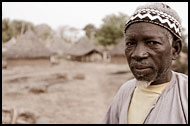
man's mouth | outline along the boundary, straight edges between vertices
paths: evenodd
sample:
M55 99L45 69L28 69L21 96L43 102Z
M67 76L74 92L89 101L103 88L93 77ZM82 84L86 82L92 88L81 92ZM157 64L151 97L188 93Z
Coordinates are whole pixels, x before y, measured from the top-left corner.
M133 74L137 80L149 81L154 79L156 74L156 70L153 64L146 62L148 63L142 63L132 62L130 65L131 70Z
M149 67L142 67L144 68L140 67L141 68L137 67L134 67L134 70L137 72L141 72L141 73L150 71L152 69Z
M140 72L141 73L150 71L152 68L153 67L141 65L135 65L134 67L133 65L133 70L137 72Z

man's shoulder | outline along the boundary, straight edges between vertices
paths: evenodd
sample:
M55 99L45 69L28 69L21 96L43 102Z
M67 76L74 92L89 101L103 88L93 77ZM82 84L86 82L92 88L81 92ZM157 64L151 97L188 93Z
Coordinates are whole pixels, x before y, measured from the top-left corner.
M176 72L174 72L174 73L179 81L183 81L184 83L188 83L188 75L182 73Z
M129 98L128 96L130 96L133 91L135 87L135 83L136 79L132 79L130 80L129 80L122 85L119 89L115 97L115 100L118 101L114 103L123 102L124 102L123 98L125 98L126 101L126 97Z
M130 80L129 80L124 83L120 88L120 90L126 90L124 91L129 90L130 90L130 89L135 87L136 78L135 80L135 78Z
M181 87L178 89L182 90L179 92L185 94L186 97L188 97L188 76L182 73L174 72L177 84L177 86Z

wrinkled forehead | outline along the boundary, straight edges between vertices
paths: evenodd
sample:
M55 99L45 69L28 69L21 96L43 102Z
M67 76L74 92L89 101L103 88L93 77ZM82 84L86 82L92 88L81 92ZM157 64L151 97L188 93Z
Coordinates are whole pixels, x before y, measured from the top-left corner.
M166 29L163 28L157 25L149 23L142 22L138 22L138 23L131 24L128 28L125 33L125 37L133 37L141 35L143 36L152 37L161 37L165 36Z

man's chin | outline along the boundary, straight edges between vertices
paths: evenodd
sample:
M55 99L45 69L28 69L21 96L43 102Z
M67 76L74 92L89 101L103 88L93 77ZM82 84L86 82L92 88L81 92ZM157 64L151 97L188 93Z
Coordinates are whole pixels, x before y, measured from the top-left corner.
M135 78L139 81L151 82L151 81L156 79L157 75L158 74L154 74L157 72L152 71L154 72L148 73L140 73L133 71L132 72Z
M153 74L151 75L134 75L137 80L140 81L144 81L149 82L155 79L157 77L153 75Z
M151 85L151 83L155 81L156 77L155 75L147 76L149 75L145 76L138 76L136 75L135 77L137 81L136 84L136 85L140 86L147 87Z
M140 72L133 69L131 69L132 72L137 81L137 85L143 86L144 87L148 87L151 83L155 81L157 77L157 71L153 69L150 69L144 72Z

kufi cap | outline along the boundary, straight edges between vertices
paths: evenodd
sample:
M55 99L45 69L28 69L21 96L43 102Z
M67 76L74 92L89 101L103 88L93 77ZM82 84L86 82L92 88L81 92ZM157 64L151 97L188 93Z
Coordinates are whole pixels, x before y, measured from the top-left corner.
M158 25L165 28L170 31L173 35L180 39L181 39L181 30L182 32L181 20L176 11L172 9L167 5L162 3L150 3L152 4L148 4L141 6L138 7L135 12L129 19L125 24L124 33L126 33L127 28L132 24L138 22L146 22Z

